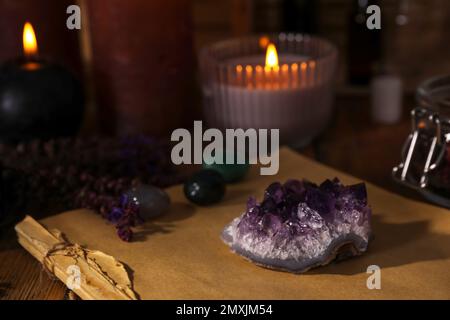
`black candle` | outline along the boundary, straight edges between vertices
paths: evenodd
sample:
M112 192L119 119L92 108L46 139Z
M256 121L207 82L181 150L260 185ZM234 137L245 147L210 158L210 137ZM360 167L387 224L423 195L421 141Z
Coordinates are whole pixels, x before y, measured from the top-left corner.
M76 134L81 124L83 113L83 97L81 85L71 73L62 67L44 60L37 58L37 41L32 26L27 23L24 28L23 40L25 57L14 61L9 62L0 67L0 141L13 142L28 140L37 138L42 139L47 139L64 136L70 136Z

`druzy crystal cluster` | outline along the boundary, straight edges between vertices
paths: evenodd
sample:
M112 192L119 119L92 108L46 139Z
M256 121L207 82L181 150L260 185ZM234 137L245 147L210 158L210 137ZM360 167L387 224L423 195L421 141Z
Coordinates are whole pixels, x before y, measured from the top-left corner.
M248 199L246 212L226 226L222 234L222 239L235 252L262 266L293 272L303 272L311 268L329 263L336 258L357 255L366 251L369 240L371 210L367 202L367 193L364 183L345 186L336 178L332 180L327 180L319 185L306 181L290 180L283 184L277 182L269 185L265 191L263 200L259 204L253 196Z

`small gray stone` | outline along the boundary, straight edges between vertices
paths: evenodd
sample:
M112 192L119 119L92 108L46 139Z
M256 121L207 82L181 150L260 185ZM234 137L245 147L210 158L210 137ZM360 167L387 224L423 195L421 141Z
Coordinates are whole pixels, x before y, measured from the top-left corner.
M132 189L126 193L131 199L135 201L139 204L140 208L140 216L145 220L151 219L161 215L167 211L170 205L170 199L166 192L156 187L148 185L141 185L137 187Z

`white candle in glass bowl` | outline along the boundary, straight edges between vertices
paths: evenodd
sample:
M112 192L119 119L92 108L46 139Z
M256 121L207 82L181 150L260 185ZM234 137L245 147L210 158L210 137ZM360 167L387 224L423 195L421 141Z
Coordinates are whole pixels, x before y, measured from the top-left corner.
M305 145L325 127L329 121L332 95L328 82L321 80L321 71L318 67L316 60L304 55L289 53L277 54L275 46L271 44L267 47L265 63L263 57L256 55L244 56L237 58L229 59L221 70L217 83L211 87L210 92L204 92L207 102L205 110L206 120L211 127L230 128L280 129L280 135L281 143L286 143L296 146Z

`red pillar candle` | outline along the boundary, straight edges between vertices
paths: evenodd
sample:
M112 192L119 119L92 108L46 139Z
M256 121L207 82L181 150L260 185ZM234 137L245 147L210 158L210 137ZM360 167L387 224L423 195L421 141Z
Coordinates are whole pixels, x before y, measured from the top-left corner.
M98 119L102 128L118 134L133 134L142 133L166 136L175 128L183 126L192 116L192 106L194 58L192 36L190 0L154 0L150 1L130 0L96 0L85 2L88 10L93 60L93 71L98 109Z
M28 21L32 23L38 35L39 49L41 57L52 61L67 67L81 77L81 63L78 39L78 30L67 30L66 23L67 15L66 10L69 5L74 4L73 0L4 0L0 0L0 41L1 45L0 56L0 63L23 56L22 47L22 31L24 23Z

